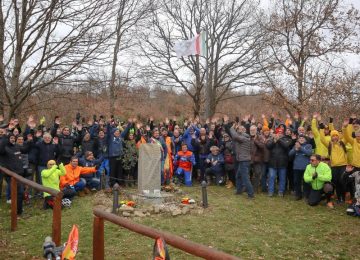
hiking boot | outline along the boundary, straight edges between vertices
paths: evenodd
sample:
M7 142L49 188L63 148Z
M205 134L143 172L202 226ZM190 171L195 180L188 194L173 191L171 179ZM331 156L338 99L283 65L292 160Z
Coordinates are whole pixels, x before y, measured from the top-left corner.
M338 204L344 204L344 200L343 199L339 199L335 202Z
M86 195L84 191L79 191L78 194L79 197L84 197Z
M268 193L268 197L273 197L273 193Z
M344 202L348 205L352 205L353 204L353 200L351 199L347 200Z
M241 191L237 191L233 194L238 195L242 195L244 193Z
M232 181L229 181L227 186L225 187L229 189L230 189L234 187L234 183L233 185Z
M346 192L345 195L345 202L351 200L351 196L350 192Z
M255 196L253 195L249 196L249 194L247 198L250 200L254 200L255 198Z
M295 196L294 200L297 201L302 200L302 196Z
M284 197L284 194L281 192L279 192L278 195L280 197Z
M330 209L334 209L334 203L332 202L328 202L327 205L328 208Z
M105 193L112 193L112 189L109 187L105 189Z
M84 190L83 190L86 195L91 193L91 191L86 187L85 186Z
M211 178L212 177L208 176L206 178L207 181L207 185L210 186L211 184Z

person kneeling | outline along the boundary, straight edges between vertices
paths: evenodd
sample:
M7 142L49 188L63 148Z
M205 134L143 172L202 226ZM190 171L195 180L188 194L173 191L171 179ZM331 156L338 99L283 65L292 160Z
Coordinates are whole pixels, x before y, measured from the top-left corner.
M212 146L210 149L211 153L208 156L206 160L207 163L210 164L210 167L206 169L205 173L208 184L210 184L212 176L215 176L215 181L216 185L223 185L224 183L224 174L223 170L224 158L222 154L219 154L219 148L216 146Z
M78 166L79 161L77 157L72 157L70 163L65 166L66 171L66 175L60 177L60 187L64 194L64 197L71 198L75 196L78 191L78 196L84 196L84 190L86 186L86 180L80 177L81 174L92 174L96 172L96 167L82 167ZM97 188L100 183L98 179L92 178L89 185L93 187Z
M310 157L310 164L306 168L304 175L304 182L311 184L311 189L308 200L308 204L311 206L315 206L319 204L321 200L325 198L327 202L327 207L334 208L333 204L331 201L331 197L333 193L333 187L331 183L330 183L332 178L331 171L330 167L325 163L321 161L321 156L316 154Z
M181 146L181 151L179 151L175 157L174 161L174 165L178 166L177 167L175 174L177 178L182 178L184 175L184 182L186 186L192 186L192 175L191 177L192 172L192 168L195 164L195 158L192 152L188 150L187 144L183 143Z
M51 188L55 190L60 191L59 185L60 181L60 176L64 176L66 173L65 167L62 163L58 166L57 166L55 161L50 159L47 163L47 169L42 170L41 174L43 187L44 186L45 187ZM44 192L43 194L44 198L44 209L53 208L55 202L54 200L54 196L48 193ZM65 200L62 202L66 202L66 198L62 200Z

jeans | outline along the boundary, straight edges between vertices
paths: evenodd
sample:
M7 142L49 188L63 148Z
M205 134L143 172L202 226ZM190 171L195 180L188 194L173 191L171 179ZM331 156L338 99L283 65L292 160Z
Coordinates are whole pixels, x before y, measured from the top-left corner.
M104 159L101 164L98 170L98 173L101 174L104 170L105 172L105 174L108 175L110 174L110 170L109 159ZM97 176L99 177L101 176Z
M5 179L7 183L6 188L6 200L10 200L11 198L11 177L7 175L6 174Z
M208 168L207 168L205 172L206 178L212 178L210 177L215 176L215 181L216 185L220 185L223 184L223 171L216 169L215 169L212 167Z
M275 189L275 181L278 174L279 176L279 193L283 193L285 192L286 178L286 173L287 169L285 168L271 168L270 166L269 171L269 183L268 192L269 194L273 194Z
M73 186L68 185L62 190L63 194L63 198L65 198L72 199L76 194L76 192L81 191L85 188L86 184L86 183L85 179L81 178L80 177L80 181L78 182Z
M249 177L250 169L250 161L242 161L237 163L238 165L236 175L236 189L237 193L242 193L242 189L243 185L245 186L249 197L253 197L254 195L253 187L250 181L250 175Z
M205 180L205 176L206 166L207 165L206 161L207 157L202 157L202 155L200 155L199 161L200 177L200 181L204 181Z
M100 179L95 177L91 174L88 176L81 175L81 176L80 180L84 182L85 182L87 188L88 186L91 189L96 188L94 189L98 189L100 186Z
M268 172L269 166L268 168L268 163L264 163L263 168L263 173L261 177L261 183L262 191L265 192L268 190Z
M192 186L192 172L190 171L186 171L183 169L179 167L178 167L175 173L177 177L181 177L184 176L184 182L186 186Z

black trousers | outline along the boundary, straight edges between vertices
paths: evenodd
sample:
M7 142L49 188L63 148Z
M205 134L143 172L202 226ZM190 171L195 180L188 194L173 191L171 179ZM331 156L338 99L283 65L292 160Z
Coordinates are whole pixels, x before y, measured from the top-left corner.
M323 199L326 199L327 202L329 202L333 193L334 192L325 193L323 189L317 190L315 190L311 189L310 192L308 199L308 204L311 206L315 206L319 204Z
M126 182L124 182L122 163L121 160L118 160L118 157L111 157L110 159L109 157L110 169L110 178L109 182L111 187L117 183L122 185Z
M346 168L346 166L337 166L335 167L331 167L332 175L332 184L333 182L335 186L336 196L337 194L337 199L340 200L344 201L345 199L345 192L341 179L342 175Z
M295 194L297 197L301 197L303 196L306 198L308 198L310 193L311 187L311 185L307 183L305 183L303 178L304 172L306 170L298 170L294 169L293 171L293 175L294 185Z

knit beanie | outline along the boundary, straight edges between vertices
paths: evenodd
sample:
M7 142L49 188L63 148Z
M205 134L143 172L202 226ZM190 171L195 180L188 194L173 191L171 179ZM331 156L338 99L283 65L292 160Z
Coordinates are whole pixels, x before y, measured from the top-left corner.
M339 132L336 130L332 130L330 133L331 138L332 137L335 136L339 136Z

